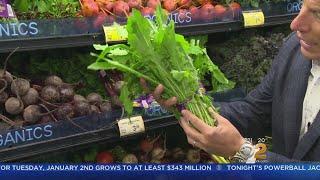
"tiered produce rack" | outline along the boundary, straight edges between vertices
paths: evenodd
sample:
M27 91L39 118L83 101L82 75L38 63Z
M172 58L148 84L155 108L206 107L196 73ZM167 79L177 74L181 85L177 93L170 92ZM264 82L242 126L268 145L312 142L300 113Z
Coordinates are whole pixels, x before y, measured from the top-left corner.
M104 114L78 118L73 121L80 125L85 129L78 129L67 121L61 121L53 123L29 126L22 129L17 129L1 133L3 139L10 131L13 135L17 131L39 128L43 129L46 126L50 125L53 135L49 137L37 139L0 147L0 162L11 161L18 161L29 158L52 152L61 151L78 146L91 144L99 142L111 142L120 140L119 130L115 122L120 118L122 113L120 109ZM2 32L0 40L0 53L10 52L19 47L18 51L27 51L43 49L80 47L85 46L91 46L94 44L104 44L106 41L102 26L98 28L89 28L82 30L77 24L79 21L87 23L93 19L87 18L82 19L72 18L67 19L43 20L35 20L22 21L16 22L26 24L37 23L37 33L25 35L12 35L12 32ZM183 24L177 24L176 31L184 35L195 35L234 31L244 29L244 21L241 10L234 18L223 21L218 21ZM294 3L290 1L275 6L261 7L264 14L264 24L260 26L270 26L290 23L299 11L288 11L288 3ZM143 108L136 108L134 112L143 116L146 132L161 128L178 124L174 116L162 111L158 109L153 109L151 115L146 112ZM1 23L2 27L6 27L6 23ZM118 43L120 42L114 41L110 43ZM105 24L106 27L111 24Z

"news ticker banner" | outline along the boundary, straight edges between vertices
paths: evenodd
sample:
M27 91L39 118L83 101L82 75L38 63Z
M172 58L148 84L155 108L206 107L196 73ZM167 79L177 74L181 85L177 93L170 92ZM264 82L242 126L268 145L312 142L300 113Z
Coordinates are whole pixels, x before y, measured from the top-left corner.
M47 175L60 177L65 176L77 175L86 176L94 175L103 177L112 175L149 176L165 175L186 176L235 176L240 177L246 175L263 177L264 176L292 176L296 177L299 176L320 177L320 163L308 164L302 164L298 163L292 164L277 164L261 163L259 164L0 164L0 176L22 176Z

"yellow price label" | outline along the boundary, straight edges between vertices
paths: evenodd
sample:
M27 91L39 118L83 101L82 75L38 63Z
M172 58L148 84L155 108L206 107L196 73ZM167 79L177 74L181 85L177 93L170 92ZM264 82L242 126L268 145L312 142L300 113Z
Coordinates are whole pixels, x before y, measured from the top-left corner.
M264 24L265 20L264 13L263 14L262 10L251 10L249 11L243 11L242 14L243 12L244 23L244 27L249 27L260 26Z
M115 24L111 26L103 26L104 34L105 34L105 38L106 42L115 41L122 41L126 40L128 36L126 31L125 26L119 25L120 24Z
M144 123L142 116L135 116L137 117L133 117L122 119L118 121L118 125L120 133L120 137L131 135L139 133L141 133L145 132L145 128Z

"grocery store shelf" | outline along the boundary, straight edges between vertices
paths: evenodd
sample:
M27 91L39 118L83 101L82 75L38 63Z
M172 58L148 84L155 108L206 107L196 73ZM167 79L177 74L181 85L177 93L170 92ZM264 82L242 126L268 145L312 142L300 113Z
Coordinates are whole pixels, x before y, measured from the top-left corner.
M0 150L0 162L5 162L20 161L24 159L28 159L52 152L56 153L60 151L64 151L71 148L76 147L83 145L94 144L102 141L107 143L121 140L118 128L114 121L110 121L109 125L104 128L102 128L95 130L76 134L44 141L28 144ZM165 116L147 119L144 120L146 132L152 131L159 128L171 126L177 124L177 120L175 119L173 115L167 115ZM111 120L107 118L104 120L108 121ZM121 114L115 113L119 115Z
M52 35L52 33L47 36L45 34L40 36L34 36L26 38L1 38L0 42L0 52L9 52L13 50L17 47L19 47L19 51L25 51L43 49L59 48L74 47L86 46L91 45L95 43L105 43L104 36L101 30L94 29L91 33L90 31L86 32L86 31L79 33L75 32L74 34L71 30L65 35L61 33L57 35ZM223 32L234 31L244 29L242 20L231 20L233 21L210 23L203 23L187 25L179 26L176 27L177 32L186 35L196 35L214 33L219 32ZM284 14L268 16L265 17L265 22L264 26L271 26L283 24L290 23L297 13L291 14ZM112 43L118 43L117 41ZM58 27L60 26L56 25Z

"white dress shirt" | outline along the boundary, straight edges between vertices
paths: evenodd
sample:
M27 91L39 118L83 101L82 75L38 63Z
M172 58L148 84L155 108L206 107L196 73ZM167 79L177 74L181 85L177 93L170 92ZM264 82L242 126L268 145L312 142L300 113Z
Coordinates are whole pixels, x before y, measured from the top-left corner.
M313 122L317 115L320 109L320 60L313 60L312 63L311 73L308 80L308 84L306 92L304 99L303 105L302 120L299 139L301 140L301 139L306 132L307 132L309 127Z

